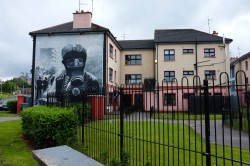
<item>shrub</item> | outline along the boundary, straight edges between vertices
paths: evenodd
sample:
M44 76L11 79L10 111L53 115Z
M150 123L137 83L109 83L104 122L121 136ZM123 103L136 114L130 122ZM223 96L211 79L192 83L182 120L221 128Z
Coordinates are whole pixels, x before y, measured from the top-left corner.
M82 110L83 112L82 103L75 103L75 105L73 107L75 111L78 116L78 119L79 125L82 124L82 119L84 116L84 122L85 124L90 122L91 120L91 106L88 102L84 104L84 115L83 117Z
M39 148L41 148L62 145L69 145L76 142L77 138L77 116L72 108L69 109L56 107L49 108L45 106L38 106L32 107L26 109L21 113L22 117L22 125L23 131L25 136L32 140L35 145Z
M17 100L9 100L7 103L8 110L12 113L17 113Z

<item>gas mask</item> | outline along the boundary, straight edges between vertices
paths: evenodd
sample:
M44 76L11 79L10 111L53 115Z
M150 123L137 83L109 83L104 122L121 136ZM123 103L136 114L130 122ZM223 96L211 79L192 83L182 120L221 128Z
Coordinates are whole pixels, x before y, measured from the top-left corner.
M82 58L69 58L71 59L67 59L65 65L67 72L69 76L67 81L65 81L66 91L68 93L73 95L74 96L78 96L83 93L84 89L85 91L84 80L84 70L85 64Z

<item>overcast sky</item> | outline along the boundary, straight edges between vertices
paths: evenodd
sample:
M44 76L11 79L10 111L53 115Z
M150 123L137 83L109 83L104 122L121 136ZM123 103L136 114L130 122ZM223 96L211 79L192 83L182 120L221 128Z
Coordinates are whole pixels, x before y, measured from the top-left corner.
M126 39L153 39L155 29L175 29L190 28L206 32L209 32L208 19L210 19L210 32L216 30L221 35L234 40L230 45L230 50L231 56L237 56L247 54L250 50L250 46L249 42L250 36L250 0L157 0L94 0L93 13L93 22L109 29L118 40L122 40L123 33ZM30 72L32 64L32 39L28 33L37 30L71 21L73 17L72 13L79 9L79 0L0 0L0 79L5 80L21 75L21 72ZM91 0L81 0L81 9L91 11Z

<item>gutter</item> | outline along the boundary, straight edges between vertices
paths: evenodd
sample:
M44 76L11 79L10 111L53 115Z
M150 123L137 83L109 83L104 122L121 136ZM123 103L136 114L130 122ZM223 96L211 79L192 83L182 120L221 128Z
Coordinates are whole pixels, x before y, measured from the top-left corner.
M87 31L81 30L83 31L76 30L78 31L69 31L55 32L46 32L42 33L44 32L41 33L37 32L39 33L34 32L30 32L29 34L30 36L45 35L49 35L47 36L58 34L75 34L79 33L80 35L86 33L101 33L99 32L105 33L110 31L108 30L94 31Z

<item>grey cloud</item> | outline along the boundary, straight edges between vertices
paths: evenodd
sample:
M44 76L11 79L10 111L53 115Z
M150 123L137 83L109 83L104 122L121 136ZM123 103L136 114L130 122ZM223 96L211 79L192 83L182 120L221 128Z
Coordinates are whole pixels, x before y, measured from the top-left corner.
M232 54L238 54L237 47L241 47L242 54L249 52L248 40L250 36L248 31L250 24L249 19L241 19L245 15L249 17L249 12L250 0L211 0L207 1L195 0L153 0L149 1L141 0L117 0L113 1L107 0L94 0L94 5L93 22L102 26L109 28L114 35L120 39L122 34L127 34L127 39L148 39L153 37L155 29L190 28L208 32L208 18L212 19L210 24L211 30L219 31L220 35L224 34L234 40L230 46ZM29 72L31 67L32 53L32 40L28 33L32 31L71 21L73 17L72 13L78 10L78 0L72 1L52 0L27 0L23 1L15 0L9 1L0 1L0 9L1 13L0 18L0 79L10 76L18 76L22 72ZM89 5L82 5L80 9L87 10L91 10L91 0L82 0L82 3L86 3Z

